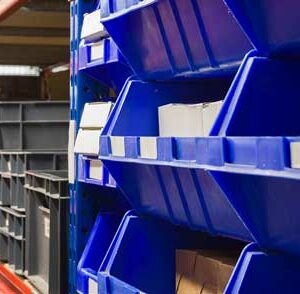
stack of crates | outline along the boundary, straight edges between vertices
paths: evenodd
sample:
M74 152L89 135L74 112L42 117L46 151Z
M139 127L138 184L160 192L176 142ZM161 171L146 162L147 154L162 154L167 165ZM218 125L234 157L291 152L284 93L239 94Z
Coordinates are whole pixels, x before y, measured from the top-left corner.
M68 125L69 103L61 101L59 102L25 101L26 102L0 102L0 206L1 216L0 237L1 241L0 260L7 263L17 274L22 275L26 274L26 264L25 255L26 239L25 235L26 229L26 214L27 216L25 197L25 172L28 170L67 170L67 143Z
M262 0L260 5L249 5L248 0L192 0L141 0L123 1L100 0L97 9L101 9L99 19L134 72L119 92L116 103L99 139L99 157L134 210L129 212L121 219L113 214L100 212L93 228L89 219L89 238L79 232L77 226L87 222L83 215L75 216L71 230L78 243L71 243L76 247L70 261L72 270L70 281L74 292L123 293L177 293L175 256L178 249L225 250L233 248L233 240L241 241L244 248L227 283L225 293L293 293L298 286L300 245L299 231L300 225L297 208L300 185L300 130L298 126L299 92L300 36L299 3L291 0L280 6L277 0ZM206 105L205 104L225 100L208 135L181 136L177 135L162 136L159 123L159 109L166 105L187 104ZM72 52L75 65L80 49L77 32L81 30L83 14L96 8L78 0L73 3L71 10L76 28L72 36ZM85 100L81 85L89 82L79 69L74 67L72 76L77 82L72 84L75 102L71 111L81 114ZM71 191L71 209L88 203L81 201L86 189L79 189L75 181ZM78 127L81 116L72 115ZM173 119L180 123L184 117L179 115Z
M67 256L68 244L69 202L68 179L67 171L30 171L26 173L25 181L26 209L26 262L26 275L30 282L42 293L68 293L68 285L66 277L68 273Z

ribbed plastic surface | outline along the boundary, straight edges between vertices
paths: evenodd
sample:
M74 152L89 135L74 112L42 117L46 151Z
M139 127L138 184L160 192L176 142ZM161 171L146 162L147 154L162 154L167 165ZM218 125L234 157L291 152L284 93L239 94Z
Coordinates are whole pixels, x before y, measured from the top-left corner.
M178 77L203 76L207 75L213 76L235 72L244 56L252 47L244 34L222 0L195 0L191 1L181 0L135 1L117 1L101 0L102 22L122 53L137 75L143 79L168 79Z

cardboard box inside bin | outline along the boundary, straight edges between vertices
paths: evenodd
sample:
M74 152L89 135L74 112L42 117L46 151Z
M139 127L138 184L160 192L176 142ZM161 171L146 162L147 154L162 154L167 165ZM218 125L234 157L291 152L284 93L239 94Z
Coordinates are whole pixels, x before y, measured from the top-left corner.
M194 251L178 250L176 253L176 293L179 294L205 294L212 293L220 294L224 291L232 273L238 258L236 258L218 251L206 250Z

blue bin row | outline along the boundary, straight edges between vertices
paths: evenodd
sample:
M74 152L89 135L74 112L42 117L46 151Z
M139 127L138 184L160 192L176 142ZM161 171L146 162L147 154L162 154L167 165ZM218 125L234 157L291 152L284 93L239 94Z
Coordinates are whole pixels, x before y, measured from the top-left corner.
M232 71L243 57L251 48L250 41L261 54L266 55L300 56L299 52L300 46L300 30L298 24L300 3L294 0L289 0L285 2L284 6L280 5L277 0L267 0L259 1L249 4L247 0L224 0L233 14L228 13L228 8L222 0L195 0L191 1L181 0L155 0L151 1L129 0L117 1L101 0L102 22L137 75L143 79L169 79L174 77L209 74L214 75Z
M101 0L101 9L102 17L101 21L138 77L145 80L179 78L184 78L192 76L213 76L229 74L236 71L245 54L252 49L252 46L222 0L195 0L191 1L181 0L159 0L145 1L133 0L121 1Z
M133 75L132 71L124 59L113 40L111 38L107 38L97 43L81 43L79 50L79 70L94 79L114 89L118 94L129 76ZM96 59L92 56L96 50Z
M109 187L114 188L116 188L116 183L112 176L109 173L106 167L102 165L101 161L97 158L87 156L83 155L79 155L78 158L78 180L79 182L83 182L88 184L92 184L96 185ZM96 171L96 176L91 175L91 163L98 163L94 168Z
M299 62L272 60L248 55L245 59L230 87L227 79L156 83L152 82L129 81L123 89L101 138L101 158L135 209L141 213L159 216L176 224L188 226L193 229L208 231L212 234L232 237L244 240L255 240L263 248L279 250L299 255L300 241L299 233L300 225L297 209L299 203L298 196L300 189L300 169L291 168L291 143L300 141L300 128L298 123L299 95ZM203 102L201 97L226 97L225 101L209 137L205 138L157 138L157 159L142 159L139 154L139 137L146 136L158 137L158 106L170 103L196 103ZM110 136L125 136L125 156L120 158L111 155ZM287 97L286 101L281 97Z
M145 293L175 293L175 275L176 271L175 256L177 249L188 249L193 250L197 249L216 250L220 249L224 253L240 246L227 240L213 239L205 235L183 230L156 220L138 217L132 212L128 212L122 220L120 215L112 213L100 213L96 221L88 242L77 268L78 272L78 278L77 289L78 293L126 293L130 294ZM241 254L227 287L224 293L293 293L298 287L299 261L285 256L262 252L255 244L248 244Z

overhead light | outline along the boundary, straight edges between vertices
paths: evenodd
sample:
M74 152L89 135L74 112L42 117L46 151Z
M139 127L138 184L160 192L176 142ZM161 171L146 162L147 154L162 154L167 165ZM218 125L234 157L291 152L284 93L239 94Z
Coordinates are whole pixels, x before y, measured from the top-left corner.
M51 68L51 72L53 73L57 73L61 72L68 71L70 67L69 64L61 64L63 65L59 65Z
M19 65L0 65L0 76L21 76L36 77L40 76L41 70L41 68L37 66Z

